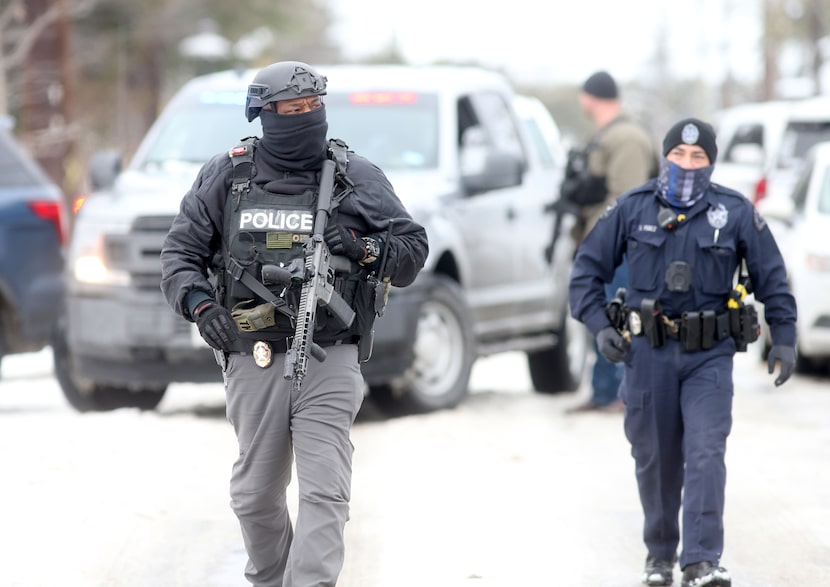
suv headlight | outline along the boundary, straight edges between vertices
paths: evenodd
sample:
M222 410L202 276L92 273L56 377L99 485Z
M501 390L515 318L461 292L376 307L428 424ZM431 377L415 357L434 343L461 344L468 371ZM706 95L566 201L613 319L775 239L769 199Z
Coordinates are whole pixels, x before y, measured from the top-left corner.
M97 233L83 236L76 235L71 251L69 264L74 279L80 283L103 285L125 286L129 284L129 274L124 270L113 268L112 259L108 258L105 235Z

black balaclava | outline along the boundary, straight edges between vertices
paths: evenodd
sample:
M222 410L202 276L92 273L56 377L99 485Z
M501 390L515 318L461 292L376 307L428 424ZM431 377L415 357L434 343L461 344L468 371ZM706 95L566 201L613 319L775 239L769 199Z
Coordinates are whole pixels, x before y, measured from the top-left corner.
M300 114L280 114L264 110L259 113L264 134L257 146L263 151L262 155L265 163L280 169L292 171L302 171L319 169L326 158L326 140L328 129L324 104L319 108Z

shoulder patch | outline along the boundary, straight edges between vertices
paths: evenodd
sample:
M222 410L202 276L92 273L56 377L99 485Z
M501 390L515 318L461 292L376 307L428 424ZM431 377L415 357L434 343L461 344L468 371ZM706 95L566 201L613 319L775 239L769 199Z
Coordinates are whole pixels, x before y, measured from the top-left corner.
M753 206L753 218L755 227L758 232L763 231L766 226L766 222L758 210L758 209Z
M600 220L608 218L613 212L616 207L618 206L618 202L619 201L615 200L610 204L608 205L600 217Z

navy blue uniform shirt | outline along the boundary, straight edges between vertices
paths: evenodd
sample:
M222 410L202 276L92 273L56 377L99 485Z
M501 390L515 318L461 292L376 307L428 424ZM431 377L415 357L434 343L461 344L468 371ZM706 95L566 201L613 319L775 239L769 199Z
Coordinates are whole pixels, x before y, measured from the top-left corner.
M608 208L578 249L570 281L570 300L572 316L585 324L594 335L611 324L605 314L606 299L603 285L612 279L615 269L626 255L629 266L627 305L638 309L643 298L657 298L667 316L677 319L685 311L724 310L730 292L736 282L736 272L741 260L745 259L756 299L765 304L765 319L770 327L773 344L795 346L796 305L788 283L784 261L768 226L750 201L733 190L712 183L700 201L690 208L674 211L680 219L672 231L658 226L658 213L665 205L656 193L656 179L624 194ZM666 271L674 261L688 263L692 273L691 287L684 293L670 291L666 283Z

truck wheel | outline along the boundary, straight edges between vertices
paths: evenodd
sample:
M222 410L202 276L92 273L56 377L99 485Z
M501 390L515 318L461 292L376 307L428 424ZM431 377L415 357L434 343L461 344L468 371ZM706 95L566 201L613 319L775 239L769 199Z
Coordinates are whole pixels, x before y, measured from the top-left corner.
M100 384L93 381L77 377L73 371L69 350L61 326L59 326L52 343L55 376L68 403L79 412L91 412L108 411L125 407L149 410L156 408L164 396L167 386L126 388L117 386Z
M370 387L370 398L388 413L419 413L455 407L467 394L469 380L475 357L475 341L471 314L459 285L454 280L437 274L427 287L428 293L421 307L416 327L412 362L402 381Z
M552 348L527 353L528 363L531 380L535 391L542 393L551 393L575 391L579 386L584 375L590 340L590 336L584 326L573 318L567 313L560 329L557 333L558 343Z

